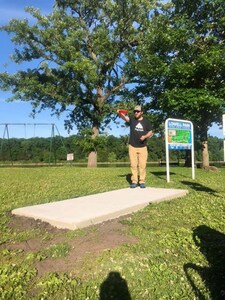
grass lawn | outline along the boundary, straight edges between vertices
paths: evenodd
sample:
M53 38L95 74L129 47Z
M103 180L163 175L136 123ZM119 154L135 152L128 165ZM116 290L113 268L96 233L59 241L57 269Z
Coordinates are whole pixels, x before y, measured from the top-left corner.
M92 169L65 166L61 167L26 168L0 168L0 299L37 299L116 300L203 299L225 299L225 168L220 168L218 172L206 171L196 168L196 180L191 180L191 169L180 167L171 168L170 184L166 182L166 173L164 167L148 167L147 185L154 187L179 188L189 190L188 195L182 198L156 204L152 204L136 213L128 216L120 221L127 229L124 234L136 238L136 242L124 243L116 247L104 249L96 255L92 255L91 249L87 249L87 255L83 257L78 268L71 268L69 272L57 271L40 274L36 267L38 263L46 264L51 259L52 264L68 259L72 254L71 242L77 238L81 241L86 238L91 228L73 231L51 230L47 227L14 227L10 225L15 217L9 215L12 209L20 207L76 197L128 187L127 178L130 172L129 167L102 168ZM33 241L38 244L48 241L48 247L40 249L30 247L28 251L24 251L23 244L32 245ZM63 235L63 242L54 242L60 239ZM72 248L77 248L75 243ZM92 232L96 231L93 226Z

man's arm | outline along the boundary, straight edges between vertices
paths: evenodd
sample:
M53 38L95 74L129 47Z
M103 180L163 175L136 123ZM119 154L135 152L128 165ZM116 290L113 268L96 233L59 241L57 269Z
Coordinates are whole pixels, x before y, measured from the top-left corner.
M129 122L130 119L129 116L123 113L122 114L120 110L117 110L117 112L118 116L126 122Z
M151 131L153 130L149 131L144 135L142 135L140 139L142 140L140 141L143 141L148 138L152 136L153 135L153 131Z

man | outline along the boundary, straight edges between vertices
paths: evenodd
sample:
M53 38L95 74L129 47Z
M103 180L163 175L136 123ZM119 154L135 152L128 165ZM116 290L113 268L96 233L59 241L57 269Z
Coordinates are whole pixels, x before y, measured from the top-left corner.
M119 117L123 119L130 127L129 150L129 158L130 160L132 177L131 178L132 182L130 188L136 188L139 182L140 188L145 188L146 172L146 167L148 154L147 147L147 139L153 135L151 123L147 119L143 117L143 112L142 107L138 105L134 109L134 116L129 117L123 110L117 110ZM138 181L138 174L140 176ZM139 170L139 174L138 173Z

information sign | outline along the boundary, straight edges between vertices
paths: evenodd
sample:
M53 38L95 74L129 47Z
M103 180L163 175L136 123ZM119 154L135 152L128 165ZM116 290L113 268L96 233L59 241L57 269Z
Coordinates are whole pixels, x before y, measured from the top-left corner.
M168 130L167 134L168 144L169 149L174 150L182 150L191 149L192 145L192 127L190 122L180 120L176 120L168 119L167 130Z
M166 157L167 177L167 181L168 183L170 179L169 176L169 150L191 150L192 155L192 178L194 179L195 176L194 171L194 154L193 133L193 126L192 122L186 120L172 119L167 119L165 123L165 130L166 152Z

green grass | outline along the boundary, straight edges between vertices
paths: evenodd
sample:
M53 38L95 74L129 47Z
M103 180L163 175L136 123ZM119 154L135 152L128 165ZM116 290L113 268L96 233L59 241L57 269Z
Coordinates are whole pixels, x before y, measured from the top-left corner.
M166 182L165 168L155 167L148 168L147 186L156 187L189 189L188 195L179 199L157 204L152 204L123 221L129 226L129 233L138 237L138 243L130 245L124 245L108 251L103 251L98 257L87 257L80 272L74 271L69 274L51 273L39 278L35 266L35 261L44 259L48 256L61 259L69 253L70 249L67 243L54 245L39 253L31 253L26 257L21 249L9 250L7 245L35 239L51 239L54 234L42 229L12 229L9 225L11 217L9 213L12 209L28 205L43 203L128 187L126 179L130 171L128 167L104 168L93 169L72 167L53 167L49 168L2 168L0 174L0 233L0 299L48 299L105 300L116 299L120 300L173 299L223 299L225 292L225 170L221 168L218 172L207 172L196 168L196 180L191 180L191 169L179 167L171 168L170 184ZM75 236L85 234L85 229L76 231L71 231L67 234L63 233L69 241ZM119 289L120 297L114 296ZM126 283L129 290L129 296L126 292Z

